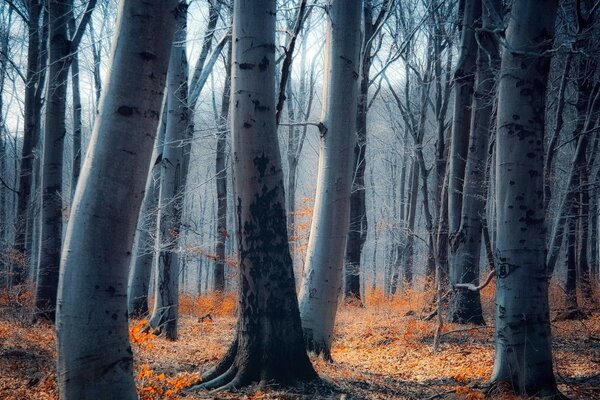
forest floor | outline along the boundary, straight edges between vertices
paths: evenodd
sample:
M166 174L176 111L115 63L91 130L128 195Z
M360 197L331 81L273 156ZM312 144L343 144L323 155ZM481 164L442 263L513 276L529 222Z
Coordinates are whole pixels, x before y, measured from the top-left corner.
M443 323L440 352L434 352L432 344L436 321L422 321L423 309L432 295L414 292L388 300L376 293L367 297L366 307L344 304L338 315L332 352L334 363L312 360L323 381L292 388L249 388L242 391L213 393L204 390L190 391L183 389L219 360L233 337L235 302L232 295L221 301L212 296L195 297L183 296L180 307L182 315L178 341L174 342L143 332L145 321L132 321L130 332L135 354L135 373L141 399L452 399L507 399L512 397L501 394L484 395L493 364L493 287L487 287L482 294L487 326L465 326ZM27 296L23 294L18 297L0 299L0 399L29 400L58 398L55 377L55 338L52 326L45 324L32 324L28 312ZM600 310L588 310L588 319L552 323L555 371L560 390L571 399L600 399ZM553 308L555 316L560 310Z

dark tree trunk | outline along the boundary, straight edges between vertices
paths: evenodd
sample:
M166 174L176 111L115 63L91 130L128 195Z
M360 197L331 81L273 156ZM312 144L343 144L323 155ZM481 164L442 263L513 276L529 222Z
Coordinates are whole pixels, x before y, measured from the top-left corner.
M227 67L224 89L222 98L220 122L217 140L216 153L216 181L217 203L217 220L216 231L217 229L216 257L213 274L213 290L219 292L225 292L225 245L228 237L227 228L227 175L226 152L227 139L229 130L228 126L230 96L231 76L231 45L227 61Z
M275 36L276 4L275 0L236 0L234 4L232 77L232 121L234 164L239 271L239 296L237 329L234 342L220 363L204 377L202 386L206 388L237 388L256 381L263 383L270 381L285 383L316 378L316 374L306 354L303 340L291 258L287 236L284 186L275 119Z
M34 155L33 151L38 140L39 132L39 111L36 100L36 93L42 91L41 85L43 81L40 77L39 71L46 66L40 66L40 56L45 43L40 41L40 17L42 9L41 0L28 0L28 6L29 14L27 67L25 92L24 113L25 119L22 150L19 175L19 192L17 204L17 210L13 251L15 259L12 264L12 284L19 284L24 282L26 276L27 256L26 252L32 250L26 246L26 228L28 219L32 218L30 203Z
M69 69L69 52L71 48L67 30L68 20L68 11L72 5L70 1L50 0L48 5L49 13L49 53L48 82L43 150L42 185L42 218L40 238L40 249L35 306L40 317L54 321L62 240L63 215L62 204L62 182L64 137L66 133L65 120L67 85L67 81Z

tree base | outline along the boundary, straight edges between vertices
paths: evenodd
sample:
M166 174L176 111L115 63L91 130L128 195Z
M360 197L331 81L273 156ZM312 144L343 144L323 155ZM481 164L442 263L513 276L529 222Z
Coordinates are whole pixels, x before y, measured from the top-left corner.
M514 390L513 386L510 382L497 380L499 381L491 381L486 391L486 398L490 397L494 398L497 396L505 394L514 396L516 395L520 395L518 392ZM566 396L561 393L556 387L552 388L548 388L536 393L521 393L521 395L533 396L535 398L543 400L570 400Z
M238 389L256 383L261 387L269 385L291 386L301 382L307 382L320 379L307 358L305 364L300 360L296 363L289 359L286 363L274 361L278 359L277 354L260 353L253 352L238 346L238 340L235 340L221 361L210 371L201 377L200 381L187 388L188 391L201 389L218 391ZM277 348L271 350L277 352Z

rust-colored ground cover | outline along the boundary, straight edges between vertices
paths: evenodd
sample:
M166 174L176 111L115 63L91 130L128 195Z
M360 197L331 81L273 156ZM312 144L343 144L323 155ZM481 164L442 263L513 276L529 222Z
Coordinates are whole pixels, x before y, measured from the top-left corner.
M235 299L231 296L222 299L215 296L192 297L184 295L181 302L182 317L178 342L170 342L160 337L143 333L144 321L132 321L131 336L135 353L135 366L138 389L142 399L468 399L483 399L493 362L492 291L494 286L485 289L483 295L487 326L481 327L444 324L440 352L433 352L432 339L436 321L421 321L422 311L432 294L416 292L388 299L378 293L369 294L365 307L342 305L338 318L332 364L314 359L314 364L324 381L294 388L256 387L234 392L185 391L186 387L220 358L233 336ZM6 296L0 298L0 399L57 399L54 366L56 355L53 328L46 324L32 324L28 315L28 296L22 293L18 298ZM588 320L553 322L556 374L561 391L573 399L600 399L600 311L591 306ZM505 395L492 394L489 398L511 398ZM552 297L560 304L560 295L552 293Z

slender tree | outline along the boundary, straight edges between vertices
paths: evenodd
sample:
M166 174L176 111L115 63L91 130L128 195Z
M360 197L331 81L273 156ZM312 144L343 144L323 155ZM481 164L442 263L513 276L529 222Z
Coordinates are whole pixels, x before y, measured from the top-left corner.
M308 349L329 359L334 324L340 290L349 220L353 153L356 110L357 106L360 36L362 1L348 3L341 0L332 0L329 4L329 20L328 24L324 94L324 101L320 127L320 150L317 189L304 271L299 295L302 324Z
M476 30L480 26L482 7L482 0L465 0L462 26L460 55L454 77L454 87L455 93L450 152L448 202L450 252L449 257L449 277L452 285L463 283L476 283L479 275L479 254L469 253L475 246L475 236L480 240L480 228L472 225L472 220L462 224L462 215L466 177L465 171L470 151L469 147L470 137L477 141L481 132L470 136L470 132L474 130L471 123L477 52ZM454 322L462 323L470 321L477 323L483 322L479 292L461 289L454 292L448 319ZM479 217L471 214L481 207L472 203L467 206L468 217L474 219ZM458 247L468 239L473 246L457 255ZM481 153L472 159L472 172L482 169L478 165ZM476 122L479 122L484 113L480 113ZM479 148L480 152L485 141L481 141ZM462 227L470 232L460 231Z
M168 339L177 340L179 284L180 280L179 259L179 245L184 196L187 178L187 163L185 158L189 156L190 147L188 133L189 116L188 109L188 65L185 47L187 27L187 2L184 0L179 2L177 14L177 26L171 53L167 81L167 113L165 137L162 151L158 214L156 236L159 250L156 274L153 311L149 324L156 332L164 333Z
M132 367L132 353L130 345L127 318L127 275L138 214L144 195L144 188L157 128L177 10L176 0L124 0L120 3L109 78L95 122L91 140L75 195L71 216L67 229L62 259L57 311L58 385L62 399L137 399Z
M482 29L478 34L478 46L477 62L470 128L469 144L465 169L462 202L462 211L458 236L454 238L452 264L453 283L469 283L478 284L483 222L485 215L486 169L488 158L488 140L490 136L492 117L494 110L495 76L499 66L499 52L497 42L493 34L494 24L491 14L498 13L499 8L495 1L489 1L490 8L484 7ZM448 319L453 322L483 324L484 322L479 292L457 287L449 310Z
M544 113L549 64L548 48L552 43L558 1L533 0L513 3L501 65L498 100L496 169L497 177L497 230L496 249L497 267L495 342L495 362L491 380L494 385L509 384L518 394L559 397L553 372L548 300L548 283L545 259L544 188Z

